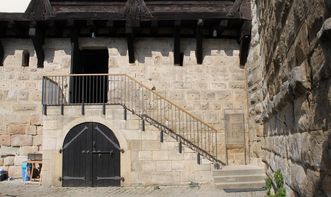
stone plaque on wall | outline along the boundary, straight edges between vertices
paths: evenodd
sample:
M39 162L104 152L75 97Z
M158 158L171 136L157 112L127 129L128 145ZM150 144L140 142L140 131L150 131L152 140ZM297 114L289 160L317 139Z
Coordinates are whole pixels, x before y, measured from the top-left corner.
M245 144L245 133L244 120L244 116L242 113L230 114L225 113L225 128L226 144Z

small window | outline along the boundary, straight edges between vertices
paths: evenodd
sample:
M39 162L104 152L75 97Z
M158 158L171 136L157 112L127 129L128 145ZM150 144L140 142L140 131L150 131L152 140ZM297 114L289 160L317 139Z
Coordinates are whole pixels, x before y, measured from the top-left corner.
M29 61L30 55L28 50L24 50L22 56L22 66L24 67L28 67L29 65Z

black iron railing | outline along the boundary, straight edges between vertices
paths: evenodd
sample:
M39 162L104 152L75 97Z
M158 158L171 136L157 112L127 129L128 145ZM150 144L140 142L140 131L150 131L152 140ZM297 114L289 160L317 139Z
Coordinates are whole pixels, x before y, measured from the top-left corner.
M159 128L161 132L161 141L163 137L163 133L167 133L178 140L180 144L180 152L183 143L199 153L198 158L202 155L213 162L225 164L218 159L218 131L210 125L185 110L142 84L130 76L123 74L113 74L105 75L100 74L89 75L73 74L63 76L47 76L43 77L42 105L47 106L86 105L92 104L105 105L120 105L140 117L144 121L148 122Z

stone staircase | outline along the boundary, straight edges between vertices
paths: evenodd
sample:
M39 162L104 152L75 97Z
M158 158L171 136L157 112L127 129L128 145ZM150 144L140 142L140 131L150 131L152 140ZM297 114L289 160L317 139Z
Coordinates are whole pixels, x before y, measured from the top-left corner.
M82 114L85 114L85 107L91 104L96 104L102 107L102 113L104 116L109 105L121 105L124 109L124 120L129 112L139 117L142 121L142 131L147 123L151 124L161 132L161 135L166 134L174 138L179 142L180 146L185 145L197 153L197 162L200 163L201 158L209 159L217 169L221 165L226 163L220 160L220 148L224 142L220 139L219 131L211 125L190 113L185 109L177 105L148 87L136 80L136 79L124 74L111 74L107 75L97 74L92 76L86 75L73 74L64 76L43 76L43 94L42 98L43 110L43 114L47 116L47 106L61 106L61 115L65 106L76 105L80 105L82 110ZM103 85L108 88L98 93L99 97L92 98L94 94L91 96L86 90L90 92L100 91L97 86L91 86L91 81L96 80L98 84L106 81L108 83ZM67 84L72 80L85 84L78 88L71 90L66 90L69 86L63 84ZM104 97L100 97L101 92Z
M213 172L214 182L217 188L227 190L261 190L264 188L265 184L265 179L266 177L264 169L262 167L249 165L241 165L239 166L225 166L221 169L217 170L215 169Z

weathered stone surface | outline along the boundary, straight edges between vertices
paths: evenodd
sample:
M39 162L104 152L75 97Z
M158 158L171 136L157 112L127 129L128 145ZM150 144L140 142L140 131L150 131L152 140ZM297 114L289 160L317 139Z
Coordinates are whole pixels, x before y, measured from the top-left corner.
M296 1L280 0L272 3L265 1L255 1L252 6L253 20L251 49L247 65L247 71L249 122L250 136L253 132L256 136L259 125L263 125L262 158L272 172L279 169L283 172L288 196L324 196L328 190L319 183L323 178L321 168L327 170L330 163L328 157L328 136L330 109L329 83L331 70L327 69L331 63L330 43L328 22L322 27L323 21L327 15L324 0L308 1ZM258 157L254 143L260 140L258 136L255 140L250 139L252 145L251 154ZM321 33L316 34L321 28Z
M42 144L42 135L35 135L37 136L33 136L33 146L41 146Z
M153 152L151 151L140 151L139 154L139 160L152 160L153 158Z
M32 115L30 119L30 125L39 126L43 125L42 124L42 119L40 115Z
M13 135L20 134L25 134L28 128L29 127L25 124L9 124L7 127L8 134L9 133Z
M11 146L31 146L33 143L33 139L31 135L14 135L12 136L11 137Z
M171 171L172 168L171 161L157 161L156 163L156 167L157 171L161 171L159 172L166 171Z
M302 161L305 162L310 165L318 168L320 167L323 155L323 144L325 140L324 132L322 131L314 131L310 133L309 137L308 137L303 141L305 142L302 151Z
M14 178L20 178L22 173L22 167L20 166L9 166L8 171L8 176Z
M11 155L17 155L19 152L19 148L15 147L3 146L1 146L0 151L0 156Z
M34 153L38 152L38 147L36 146L23 146L19 148L19 154L22 155L28 155L30 153Z
M29 126L27 130L26 134L31 135L36 135L37 133L37 127L35 126Z
M8 156L4 158L4 164L2 164L6 166L10 166L14 165L14 162L15 156Z
M21 103L19 104L14 104L13 107L13 111L21 112L24 111L35 111L37 107L37 105L36 104L26 103Z
M153 151L153 160L168 160L169 156L168 155L168 151Z
M0 145L3 146L10 146L10 135L0 135Z

